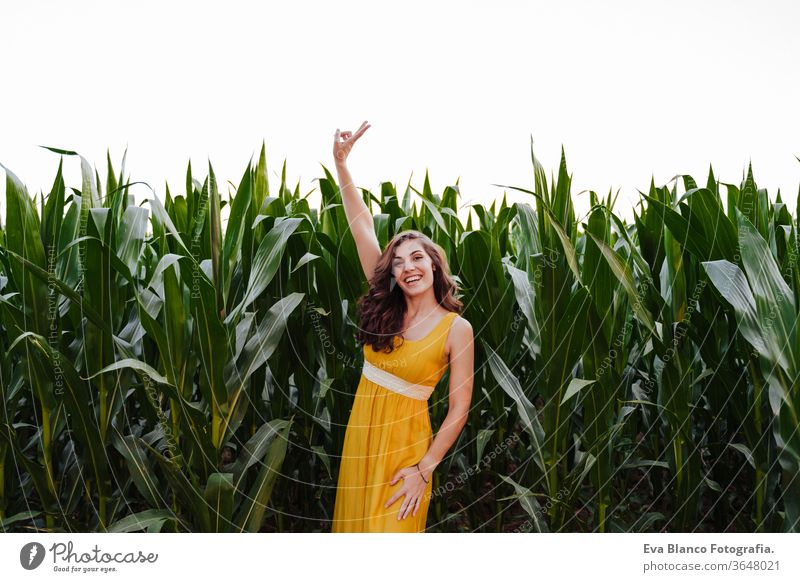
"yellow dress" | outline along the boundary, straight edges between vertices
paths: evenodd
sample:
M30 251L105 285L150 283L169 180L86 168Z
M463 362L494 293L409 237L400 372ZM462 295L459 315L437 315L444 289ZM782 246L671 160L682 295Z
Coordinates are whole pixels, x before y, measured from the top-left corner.
M364 369L358 386L345 435L337 488L332 528L332 532L424 532L433 481L427 485L416 516L411 515L401 520L397 519L404 497L400 496L387 509L383 506L404 483L400 478L393 486L389 483L398 470L418 463L429 449L433 439L427 400L446 370L445 344L453 321L458 314L450 311L427 336L419 340L401 340L395 335L393 353L377 352L369 345L364 346Z

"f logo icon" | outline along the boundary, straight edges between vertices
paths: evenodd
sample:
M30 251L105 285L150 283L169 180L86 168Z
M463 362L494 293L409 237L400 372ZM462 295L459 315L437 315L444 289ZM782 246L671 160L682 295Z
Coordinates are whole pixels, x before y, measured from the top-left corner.
M23 568L27 570L33 570L42 564L45 556L45 549L43 545L37 542L30 542L23 546L20 552L20 562Z

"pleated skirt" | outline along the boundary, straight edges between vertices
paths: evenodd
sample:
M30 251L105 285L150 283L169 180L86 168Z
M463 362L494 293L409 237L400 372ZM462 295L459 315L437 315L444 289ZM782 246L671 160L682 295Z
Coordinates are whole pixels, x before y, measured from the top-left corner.
M386 533L412 533L425 531L433 481L427 485L416 516L410 514L403 520L397 519L404 497L398 497L389 508L384 508L385 503L404 485L401 478L393 485L389 483L399 469L417 464L431 447L432 431L427 400L420 400L396 393L367 379L362 374L356 393L345 436L335 501L332 531L336 533L353 532Z

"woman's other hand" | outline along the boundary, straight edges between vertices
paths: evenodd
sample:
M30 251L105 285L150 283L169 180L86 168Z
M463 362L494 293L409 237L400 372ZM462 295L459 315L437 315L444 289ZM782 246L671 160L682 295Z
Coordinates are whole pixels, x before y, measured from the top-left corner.
M420 473L417 465L408 467L399 470L392 479L390 483L393 486L399 479L403 479L403 484L399 490L388 500L384 506L385 509L392 505L399 497L404 496L398 515L398 520L405 519L413 509L412 515L416 516L426 489L427 484Z
M337 164L344 164L351 150L353 145L370 126L367 121L364 121L354 135L351 131L346 130L342 132L337 128L335 135L335 139L333 149L334 158Z

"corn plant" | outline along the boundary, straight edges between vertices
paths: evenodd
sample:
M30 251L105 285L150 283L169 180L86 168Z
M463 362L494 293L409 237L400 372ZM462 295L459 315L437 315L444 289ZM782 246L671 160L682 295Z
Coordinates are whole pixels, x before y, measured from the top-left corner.
M0 522L6 531L328 531L343 440L363 357L355 341L356 301L367 289L335 179L325 167L317 183L320 208L287 182L285 161L277 185L270 182L264 144L257 159L249 161L238 183L221 192L210 162L200 180L189 162L181 194L166 184L162 195L143 182L133 182L107 158L106 180L77 152L49 148L62 159L50 192L33 198L12 171L6 170L6 210L0 221ZM427 173L420 189L383 182L376 193L362 188L381 247L405 228L421 230L444 249L475 334L474 398L466 429L434 474L429 531L800 531L800 446L797 433L800 284L797 224L779 195L774 203L748 172L739 186L718 181L711 170L704 188L684 174L667 185L649 184L629 224L615 213L616 197L589 192L589 211L578 217L563 148L557 174L549 179L531 147L533 184L508 187L531 197L529 202L471 204L465 224L459 218L461 192L458 183L434 193ZM434 428L446 415L447 373L429 403ZM81 187L67 187L62 165L80 163ZM136 206L136 188L149 196Z

